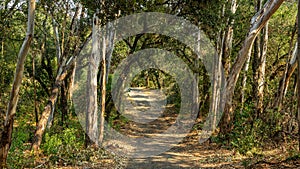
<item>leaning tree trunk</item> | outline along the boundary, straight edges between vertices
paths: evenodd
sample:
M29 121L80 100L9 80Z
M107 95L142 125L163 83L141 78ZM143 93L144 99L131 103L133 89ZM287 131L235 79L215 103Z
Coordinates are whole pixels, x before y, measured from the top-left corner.
M220 132L224 135L229 133L233 128L233 124L232 123L234 112L232 103L235 87L240 73L243 66L247 59L248 54L251 50L254 41L260 30L264 27L266 23L269 19L280 6L283 2L285 0L269 0L259 12L255 14L255 15L251 20L251 24L250 29L242 47L242 48L239 52L239 54L233 66L232 67L227 81L225 95L224 94L225 102L224 114L221 121L220 130Z
M76 58L77 55L80 51L77 45L78 41L73 43L77 44L73 47L74 50L73 55L67 62L67 59L69 55L71 47L69 46L74 42L72 41L71 40L75 35L74 36L76 22L75 21L79 14L79 7L77 6L71 22L69 35L68 40L66 44L66 47L64 49L64 32L62 29L62 33L61 44L56 40L56 47L58 67L56 76L55 81L52 87L48 102L43 111L36 129L31 147L32 151L33 149L35 153L38 153L42 139L42 137L49 122L50 121L53 114L59 93L61 85L64 80L68 76L68 72L74 65ZM57 31L53 31L56 35L56 38L58 38L59 38ZM56 29L56 26L54 21L53 26L54 30ZM63 28L64 30L64 25Z
M24 65L25 59L30 47L32 41L34 36L34 28L35 6L35 0L30 0L28 3L28 17L27 30L26 37L20 50L18 56L18 60L14 78L13 86L11 91L10 98L7 109L5 121L4 126L4 130L2 133L0 140L0 162L1 168L5 166L6 164L7 155L9 151L12 139L12 135L14 118L16 111L17 104L19 96L19 91L22 80L23 73L24 69Z
M47 126L47 123L52 112L55 106L59 92L60 87L63 81L67 75L67 71L69 67L70 66L66 66L65 68L65 62L62 63L64 64L61 64L54 84L52 88L50 98L49 97L48 103L44 109L38 123L35 133L31 148L33 150L36 152L38 152L42 139L43 134Z
M282 96L281 97L281 102L282 104L282 100L285 98L287 91L290 80L293 74L296 69L298 64L296 56L297 54L298 48L297 50L298 43L296 43L295 46L294 53L293 51L292 57L289 63L288 62L288 66L287 73L283 76L285 76L285 80L283 84ZM279 106L280 108L280 103Z

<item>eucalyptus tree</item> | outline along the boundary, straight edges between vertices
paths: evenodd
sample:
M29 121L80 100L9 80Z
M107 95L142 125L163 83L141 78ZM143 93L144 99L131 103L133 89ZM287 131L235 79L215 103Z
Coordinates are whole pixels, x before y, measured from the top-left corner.
M54 37L56 38L54 43L56 47L56 76L53 80L53 84L49 93L48 103L45 106L40 118L39 119L32 143L31 147L36 153L39 150L43 135L47 126L51 125L51 121L53 120L53 115L59 94L60 94L61 98L61 105L64 111L68 110L63 106L67 106L66 95L70 88L66 87L72 83L67 84L68 79L72 79L74 65L76 56L78 55L83 46L84 42L81 43L82 37L86 36L83 28L81 28L85 25L80 24L80 18L84 12L81 8L79 3L76 7L70 2L61 2L63 1L53 2L47 1L44 5L50 8L50 15L52 15L52 24L54 31ZM57 20L61 20L61 16L56 17L57 10L65 11L63 13L62 26L60 30L57 30ZM62 112L62 120L64 120L66 112ZM58 5L62 5L62 9L54 8ZM72 15L72 9L74 12Z
M4 125L4 130L1 134L0 143L1 141L0 148L0 153L1 167L4 167L6 165L6 161L9 150L11 145L12 139L13 125L14 121L14 117L16 113L16 109L19 97L19 92L22 81L23 74L24 70L24 63L34 36L34 27L35 7L36 3L35 0L32 0L28 2L28 19L26 37L20 49L18 56L18 60L15 73L14 79L13 86L11 90L10 99L7 108L5 120Z
M297 112L298 128L298 143L299 145L298 150L300 150L300 127L299 129L300 123L300 26L299 22L300 24L300 19L299 15L300 11L300 0L298 2L298 30L297 43L298 41L297 48L297 57L298 67L297 71L298 75L297 80Z
M251 25L248 33L242 47L239 52L239 54L234 63L232 67L229 75L227 81L226 90L224 95L225 97L225 103L224 114L221 122L220 129L221 133L224 134L228 134L233 128L233 122L234 112L232 102L236 85L238 80L239 75L243 66L247 59L247 57L252 48L254 42L259 32L265 25L272 15L273 15L283 2L285 0L268 0L265 4L263 8L252 17L251 21Z

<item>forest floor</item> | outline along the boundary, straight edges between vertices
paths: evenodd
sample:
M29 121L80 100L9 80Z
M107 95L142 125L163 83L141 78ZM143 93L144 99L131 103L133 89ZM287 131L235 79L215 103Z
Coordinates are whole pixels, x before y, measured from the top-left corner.
M110 158L100 160L92 164L83 165L83 168L117 168L140 169L173 169L206 168L279 168L300 168L300 159L288 159L290 153L280 148L271 148L259 151L260 153L243 155L239 154L235 149L222 146L221 144L215 143L209 140L201 144L199 142L199 129L193 128L184 138L180 143L174 145L168 150L163 153L149 157L126 158L126 154L123 156L119 156L120 154L116 153L109 157ZM119 121L115 122L122 125L119 128L119 132L131 138L137 138L141 137L150 138L156 134L162 133L173 125L176 125L176 119L179 113L175 113L177 109L172 105L165 104L164 97L161 97L160 91L140 88L135 88L128 92L126 101L129 103L125 109L125 116L129 117L134 120L123 122ZM126 152L128 142L125 140L118 143L112 143L115 141L111 139L111 144L122 151L122 147ZM150 114L142 114L151 108L157 111L150 112ZM165 105L164 109L158 106ZM82 168L82 166L78 167L71 167L72 168Z

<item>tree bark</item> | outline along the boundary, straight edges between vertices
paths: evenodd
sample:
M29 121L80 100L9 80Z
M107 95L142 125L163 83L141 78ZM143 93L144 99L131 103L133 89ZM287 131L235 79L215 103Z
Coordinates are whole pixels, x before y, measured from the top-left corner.
M255 102L255 106L256 110L254 116L254 120L262 114L263 110L263 94L265 77L266 57L267 48L268 34L268 20L264 28L260 31L259 36L256 37L254 47L254 56L252 64L253 74L253 101ZM261 9L262 5L262 0L258 0L257 3L257 12Z
M37 102L37 91L35 77L36 76L35 69L35 58L33 55L32 60L32 71L33 77L32 75L33 79L34 93L34 111L35 117L36 127L38 123L38 114L39 114Z
M114 46L115 31L113 25L107 24L106 30L99 37L100 23L96 13L94 17L93 30L93 50L92 48L93 53L90 57L90 62L88 74L88 84L87 92L89 97L87 100L88 102L86 118L86 130L87 134L86 141L86 146L90 145L101 146L104 138L104 133L105 113L106 107L105 109L106 101L106 83L107 83L112 54ZM100 83L100 88L101 92L100 101L100 113L98 116L97 93L97 80L101 82ZM97 79L98 69L100 65L100 75ZM95 65L91 65L92 62Z
M60 93L60 97L61 113L61 125L64 129L64 124L66 124L66 118L68 114L68 96L67 98L68 92L68 88L67 84L68 86L67 80L68 82L67 77L66 79L62 81Z
M106 83L107 77L106 79L107 74L106 57L106 37L103 37L103 47L102 52L101 71L102 69L101 76L101 109L99 128L100 127L99 133L99 141L100 145L102 145L104 137L104 116L105 112L106 94Z
M1 168L5 167L6 163L7 155L10 148L11 143L12 139L13 126L14 118L16 111L17 104L19 96L19 90L21 85L23 73L24 71L24 65L25 59L27 55L32 41L34 36L34 28L35 6L35 0L30 0L28 3L28 17L27 30L26 37L19 52L18 56L18 60L15 73L13 85L10 96L10 99L8 104L4 126L5 130L2 134L0 140L1 138L0 149L0 162Z
M245 94L247 81L248 73L247 75L249 68L250 61L251 57L249 52L248 58L244 66L244 72L242 82L241 97L241 107L240 112L242 112L244 107L245 101Z
M298 72L297 85L297 113L298 129L298 142L299 146L298 147L298 151L300 151L300 126L299 128L300 124L300 19L299 14L298 16L298 35L297 42L298 40L297 51L297 55L298 69L296 70L298 70L297 74ZM300 0L298 0L298 14L300 13Z
M232 49L233 30L233 26L235 21L232 17L229 17L227 21L227 25L228 25L225 32L225 35L222 48L223 52L222 50L223 55L222 58L222 62L224 69L225 76L227 77L229 73L231 65L231 59L230 57ZM229 0L228 3L230 3L230 9L231 15L233 15L235 14L237 9L237 5L236 0Z
M276 94L275 100L273 106L279 109L278 110L282 109L281 108L281 105L288 87L289 81L291 77L297 66L296 58L297 52L297 43L299 42L296 42L295 47L292 49L294 37L297 29L297 21L296 21L294 29L292 33L292 34L289 47L290 48L289 51L285 69L283 76L280 81L278 90Z
M269 19L280 6L283 2L285 0L269 0L259 12L255 14L251 20L251 24L250 29L242 47L236 60L233 66L232 67L227 81L225 95L224 94L225 99L225 103L224 114L221 121L220 128L220 132L224 135L228 134L233 128L233 124L232 123L234 112L233 108L232 101L234 94L235 87L241 70L244 64L247 59L248 54L251 50L254 41L260 30L264 27L266 23Z
M262 115L263 111L264 90L265 78L266 59L267 50L268 38L268 21L262 31L262 35L260 47L261 48L261 52L259 60L258 72L257 91L257 97L256 108L257 116L259 117Z
M95 13L93 19L93 25L92 46L92 53L89 57L87 81L87 96L88 96L87 100L86 121L86 135L87 133L86 142L86 146L90 146L93 145L98 146L98 139L99 135L98 126L98 114L97 93L97 77L98 69L100 58L99 50L97 49L100 49L99 44L99 24L99 19L97 16L98 13Z
M63 81L67 75L67 71L69 67L70 66L66 66L65 68L65 64L61 64L59 71L54 84L52 88L50 97L48 101L48 103L44 109L38 123L37 127L31 147L32 150L37 153L40 147L40 146L42 139L43 134L47 126L47 123L49 119L49 117L55 106L59 92L60 87ZM64 66L64 70L63 68Z

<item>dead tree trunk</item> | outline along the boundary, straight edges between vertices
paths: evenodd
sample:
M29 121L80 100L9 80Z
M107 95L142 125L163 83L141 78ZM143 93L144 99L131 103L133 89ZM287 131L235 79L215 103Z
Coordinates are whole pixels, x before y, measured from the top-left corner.
M7 109L4 127L5 129L1 136L0 151L0 162L1 168L5 166L8 152L9 151L12 139L13 124L18 100L19 96L19 90L21 85L24 68L24 63L32 41L34 36L34 28L35 6L35 0L30 0L28 3L28 17L27 30L26 37L20 50L18 56L18 60L15 73L13 85L10 96L10 98Z
M224 114L222 118L220 127L220 131L223 135L227 134L232 130L233 126L232 122L234 113L232 102L233 97L236 84L241 70L244 64L247 59L248 54L251 50L254 41L260 30L264 27L266 23L269 19L280 6L283 2L285 0L269 0L259 12L255 14L255 15L251 20L251 24L250 29L242 47L236 60L234 64L231 69L227 82L226 87L225 96L224 98L226 99L225 103Z

